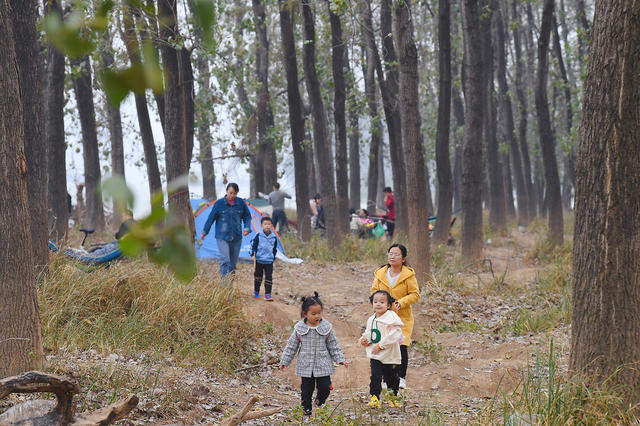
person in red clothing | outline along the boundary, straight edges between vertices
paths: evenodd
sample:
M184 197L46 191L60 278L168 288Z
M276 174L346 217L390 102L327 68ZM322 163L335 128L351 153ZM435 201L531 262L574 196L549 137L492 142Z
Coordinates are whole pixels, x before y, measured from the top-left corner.
M388 233L390 239L393 238L394 233L395 221L395 206L393 192L390 187L385 187L383 191L384 196L384 200L386 208L386 214L382 216L385 219Z

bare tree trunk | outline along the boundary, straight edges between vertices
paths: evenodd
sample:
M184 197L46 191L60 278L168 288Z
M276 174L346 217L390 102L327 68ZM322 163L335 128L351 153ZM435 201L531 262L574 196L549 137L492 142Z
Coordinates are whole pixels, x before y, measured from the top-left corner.
M305 133L305 127L302 102L298 82L298 73L294 34L294 22L295 5L285 0L279 0L281 37L287 77L287 92L293 154L294 158L296 203L297 213L297 227L299 239L310 242L311 236L309 202L310 197L309 192L307 162L304 143Z
M195 129L195 88L193 70L191 62L191 57L192 49L183 48L178 52L178 56L181 66L181 86L184 92L184 124L186 151L185 158L186 162L184 166L187 173L189 172L191 160L193 157L194 135Z
M37 2L33 0L21 1L11 0L13 27L13 35L19 76L20 88L24 113L23 118L24 148L28 168L27 181L29 212L31 220L30 232L33 260L38 272L48 269L48 256L47 241L48 237L47 208L47 161L44 131L44 109L42 83L43 65L36 25L38 18L38 9ZM66 193L62 200L66 201Z
M456 62L453 71L453 79L455 82L460 81L460 85L452 84L452 92L453 114L455 121L454 142L455 140L454 157L453 184L454 189L453 196L454 211L461 209L462 177L462 169L463 131L465 118L464 111L464 105L460 93L462 85L462 77L458 78L458 70L461 65ZM457 20L454 19L452 29L457 28ZM455 35L457 32L451 32ZM452 55L456 57L459 55Z
M333 161L327 135L327 126L324 105L320 88L320 84L316 70L316 62L315 45L316 41L315 30L315 19L311 1L307 0L300 1L302 11L304 35L303 50L303 63L305 75L305 82L311 106L313 119L314 139L318 163L322 166L319 168L326 220L328 243L329 248L337 248L341 243L342 236L338 224Z
M0 377L8 376L40 366L43 355L40 321L36 289L36 279L33 259L32 242L30 235L30 217L27 190L27 180L28 168L24 152L23 101L21 97L19 67L14 46L14 36L12 28L12 8L7 0L0 0L0 50L0 125L0 178L2 182L0 186L0 224L3 230L0 234L0 270L2 274L0 281L0 361ZM32 3L29 8L35 12L36 6ZM34 20L30 25L36 25Z
M55 219L55 225L52 230L52 238L57 241L65 236L67 232L69 214L67 202L68 194L66 176L66 162L65 155L66 149L64 125L64 95L65 59L63 54L50 45L47 49L47 58L45 104L44 114L47 167L47 205ZM57 0L52 0L45 5L45 13L55 13L62 16L62 10Z
M433 236L434 243L446 243L449 236L449 224L451 220L451 215L453 191L449 147L449 139L451 108L451 52L450 29L450 0L439 0L438 23L438 42L439 46L438 53L439 71L438 112L436 142L436 160L438 187L437 218Z
M518 137L521 151L523 170L523 176L528 199L529 221L535 218L537 214L537 208L535 192L532 178L531 165L527 140L528 112L528 107L525 82L523 81L527 76L524 69L524 59L522 55L520 25L512 25L516 67L515 74L515 87L519 108L520 120L518 126ZM513 22L520 22L519 7L519 0L513 0L512 4Z
M162 194L162 184L157 159L157 155L146 98L144 94L134 94L137 115L147 172L150 195ZM130 9L126 8L124 12L123 19L124 31L122 35L131 65L140 63L141 59L138 41L135 29L133 16Z
M636 400L640 376L637 366L640 355L640 238L640 198L637 191L640 186L640 151L638 143L640 128L640 52L640 5L637 1L617 0L596 3L595 19L587 73L584 85L584 97L576 169L576 189L573 273L573 297L570 369L574 374L581 374L591 381L606 381L608 386L620 384L631 400Z
M212 149L213 140L210 129L211 123L210 117L214 114L209 107L212 103L209 99L211 89L210 86L210 74L208 61L204 55L199 55L195 61L195 65L198 75L197 79L198 85L198 102L196 102L196 113L199 148L199 159L201 166L203 189L203 197L208 200L213 200L217 199L215 180L215 173Z
M120 106L113 106L107 98L105 108L107 115L111 146L111 175L121 177L124 181L125 175L123 138L122 124L120 110ZM114 63L114 59L112 51L112 40L108 30L103 34L102 65L104 69L108 69L112 67ZM117 229L121 223L122 211L127 207L118 205L114 200L112 221L111 225Z
M392 23L392 0L381 0L380 15L382 39L382 51L385 64L386 78L383 74L376 46L376 67L386 120L389 139L389 147L393 180L394 200L396 212L395 232L408 233L407 193L405 167L399 101L397 95L399 91L398 60L393 38ZM375 48L375 38L373 44Z
M413 32L409 0L394 1L393 30L395 43L398 48L399 56L399 75L401 120L406 169L407 191L412 196L408 198L409 236L409 257L419 283L426 281L430 268L430 257L429 238L424 238L425 224L424 213L427 208L427 187L426 168L424 158L424 150L420 135L420 115L418 89L418 53L413 38Z
M345 65L345 44L340 17L332 11L331 2L327 1L329 12L332 40L332 67L334 87L334 106L335 140L336 183L337 197L337 216L339 229L344 234L349 233L349 182L347 162L347 135L345 111L346 107L346 88L344 71Z
M493 5L486 1L483 15L480 20L483 42L483 59L484 77L487 84L484 92L485 96L484 102L486 106L484 119L485 121L484 132L486 147L486 155L489 184L489 223L493 229L503 233L506 229L506 210L504 183L502 172L502 166L498 152L497 129L497 112L495 99L494 74L494 51L491 33L491 24L494 11Z
M540 142L543 158L549 214L549 231L552 244L557 245L563 245L563 214L557 163L555 152L555 139L552 133L546 89L547 85L548 65L548 52L553 16L554 0L545 0L543 9L542 22L538 44L537 82L535 91L536 109L538 118Z
M363 24L363 32L366 48L364 49L365 57L363 65L363 69L365 88L365 95L367 100L370 125L369 162L367 180L367 196L366 207L370 212L374 213L376 209L377 199L377 187L379 168L378 156L380 155L382 140L382 124L378 115L378 106L376 94L375 73L375 58L377 54L377 49L373 36L371 11L367 4L362 8Z
M184 224L193 234L194 230L192 209L191 211L188 183L189 163L187 156L187 129L186 92L184 88L185 79L182 56L168 40L179 38L178 28L176 18L176 0L158 0L158 8L159 18L165 24L161 26L159 35L162 42L161 52L165 75L165 146L166 174L168 191L169 211L173 221Z
M139 15L136 16L140 29L141 42L145 43L149 42L153 45L155 56L160 56L160 42L161 36L159 35L158 22L157 17L152 14L147 14L148 22L143 16ZM160 92L153 91L153 94L156 104L158 115L160 119L162 129L164 134L165 128L165 102L164 91ZM155 10L154 0L146 0L148 10Z
M257 191L264 192L270 192L277 180L277 167L273 142L273 136L274 120L269 91L269 41L267 37L266 18L266 4L264 0L252 0L255 23L256 37L258 41L256 52L256 73L258 84L258 101L257 110L258 132L258 157L256 165L256 183Z
M563 84L562 89L564 94L566 134L570 136L573 126L573 115L571 89L562 54L560 39L558 32L557 20L553 17L553 50L556 57L561 79ZM571 188L575 186L574 182L573 157L573 149L570 145L568 152L565 153L565 163L564 179L562 195L562 204L565 209L570 209L571 205Z
M506 152L502 154L503 173L505 193L506 213L508 220L512 220L516 218L516 212L515 208L513 192L512 173L509 156Z
M345 61L347 69L348 80L347 99L347 108L350 126L349 135L349 207L353 209L360 209L361 203L360 162L360 137L359 120L360 110L358 103L357 86L355 82L355 78L350 66L348 55L348 50L345 50Z
M102 198L98 188L101 182L101 169L99 159L99 153L93 96L91 70L88 55L70 60L71 66L77 68L73 78L74 91L79 115L82 133L86 203L86 213L84 217L85 225L94 227L99 231L103 231L105 222Z
M482 157L482 137L484 113L483 98L485 83L483 79L482 64L482 41L480 27L480 12L477 0L463 0L462 7L465 54L464 74L465 78L465 124L464 129L462 199L462 258L464 262L473 261L481 257L483 244L482 203L483 162L478 160Z
M521 152L516 140L512 106L506 75L506 47L505 26L501 10L498 7L495 12L496 45L497 49L498 69L497 74L500 94L499 99L501 107L502 119L505 138L509 146L509 151L513 168L509 167L509 162L504 163L512 172L515 181L517 201L518 224L525 226L529 223L529 199L525 182L523 169ZM513 206L512 201L508 205Z

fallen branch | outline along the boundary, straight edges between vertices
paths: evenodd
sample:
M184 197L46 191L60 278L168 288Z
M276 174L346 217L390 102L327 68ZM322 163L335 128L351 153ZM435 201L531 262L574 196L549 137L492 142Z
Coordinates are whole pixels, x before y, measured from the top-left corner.
M253 406L259 399L257 396L253 396L238 413L230 417L224 425L227 426L235 426L245 421L266 417L270 416L278 412L282 409L281 407L260 411L253 412L249 413L249 411Z

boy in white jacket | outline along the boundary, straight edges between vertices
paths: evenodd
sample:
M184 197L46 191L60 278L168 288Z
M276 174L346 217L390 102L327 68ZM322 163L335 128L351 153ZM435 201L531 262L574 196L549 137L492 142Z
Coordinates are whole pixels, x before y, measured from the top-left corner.
M389 389L397 396L399 385L399 379L397 367L401 362L400 344L404 338L402 332L403 323L399 316L391 309L394 299L387 291L377 290L369 297L375 313L368 319L365 331L361 337L360 342L366 349L367 356L370 360L371 371L370 384L370 392L371 398L369 405L376 408L380 407L380 400L381 386L383 377ZM393 407L399 406L395 399L391 399L387 402Z

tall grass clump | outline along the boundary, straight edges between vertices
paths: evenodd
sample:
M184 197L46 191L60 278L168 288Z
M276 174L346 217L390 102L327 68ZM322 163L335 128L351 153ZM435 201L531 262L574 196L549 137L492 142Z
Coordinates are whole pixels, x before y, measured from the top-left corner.
M360 262L378 264L385 263L387 258L387 249L394 242L398 242L406 245L406 241L396 238L392 241L380 239L368 238L361 238L351 235L343 237L340 247L336 249L329 249L326 238L321 237L316 234L313 235L311 241L307 243L290 234L281 235L282 245L286 247L287 256L303 258L305 261L326 262Z
M578 375L568 379L559 370L558 357L554 350L553 341L551 341L548 353L538 353L534 365L528 366L515 390L497 397L491 403L487 411L485 420L487 424L524 425L591 424L638 424L637 408L630 402L629 393L614 387L607 381L600 385L584 383Z
M100 351L134 355L146 352L159 358L170 355L176 359L191 360L212 368L230 368L243 352L247 342L256 332L243 317L240 299L232 287L222 286L199 273L189 284L179 281L164 267L159 267L141 260L122 261L108 268L88 273L78 269L73 263L57 258L52 264L49 278L41 283L38 289L45 345L53 348L78 349L95 349Z

